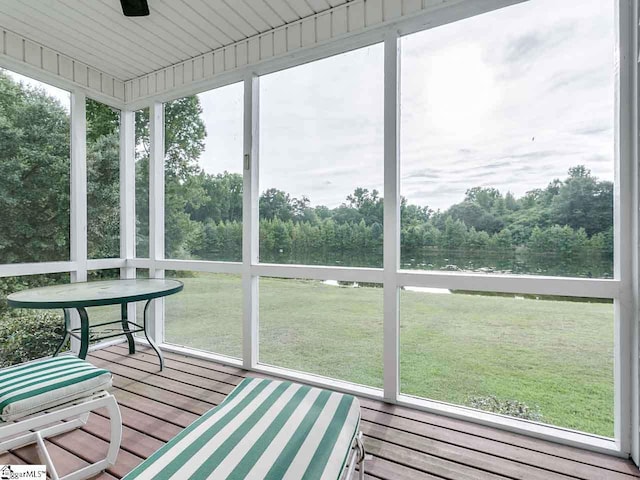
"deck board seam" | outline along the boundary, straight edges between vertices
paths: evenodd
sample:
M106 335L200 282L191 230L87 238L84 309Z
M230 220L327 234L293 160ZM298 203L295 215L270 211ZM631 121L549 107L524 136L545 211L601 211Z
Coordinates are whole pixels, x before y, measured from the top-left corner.
M574 478L583 479L585 478L560 470L554 470L539 466L539 464L535 464L513 459L499 453L492 453L472 447L437 438L420 433L377 421L367 419L366 422L386 428L395 430L414 435L436 442L443 444L448 445L500 459L534 468L539 468L556 473L569 476ZM510 444L489 438L481 437L477 437L487 440L489 440L514 447L561 460L570 464L578 464L587 467L619 474L627 475L630 479L637 478L637 476L629 473L597 465L582 462L575 460L557 456L549 453L532 450L518 445ZM383 441L388 441L373 435L368 435ZM469 435L473 435L466 432L461 432L453 430L457 433L463 433ZM438 427L437 425L432 425Z
M376 412L382 413L429 426L443 428L455 433L459 433L467 435L471 435L479 439L489 440L514 447L520 448L528 451L546 455L562 460L576 463L591 467L603 469L613 472L627 475L631 478L640 478L640 471L636 475L620 470L614 468L604 467L596 463L597 459L592 463L581 460L577 460L566 456L554 454L529 446L525 446L515 443L497 439L475 433L471 433L458 428L440 425L435 423L406 416L395 412L393 413L362 405L361 408ZM377 422L374 422L389 428L395 428L399 430L406 431L406 430L391 426L387 424Z
M512 480L517 480L522 477L514 476L499 472L490 470L480 466L455 460L446 456L434 453L427 452L392 440L387 438L382 438L381 436L367 432L364 437L373 438L381 442L399 446L427 456L438 458L447 462L478 470ZM588 480L589 477L577 476L560 471L529 464L503 457L498 457L494 455L468 448L455 445L453 446L474 452L483 454L500 460L512 465L516 465L540 471L561 475L571 479L584 480ZM452 445L447 442L439 442L442 443Z
M630 478L637 478L628 473L575 460L551 454L537 450L475 434L470 433L418 420L409 418L399 415L393 414L368 407L362 407L372 411L376 411L426 425L434 426L467 435L471 435L480 439L484 439L537 453L569 462L605 470L626 475ZM468 450L502 459L508 462L517 463L523 465L527 465L533 468L539 468L539 466L517 461L501 455L487 452L480 450L437 439L421 434L415 434L421 437L460 448L464 448ZM555 470L546 468L542 468L543 470L559 474L566 475L572 478L581 479L585 478L573 475L560 470ZM207 390L226 395L226 393L199 385L180 380L180 382ZM371 422L382 426L396 430L414 434L416 433L404 429L377 422ZM176 369L172 369L188 375L195 375L208 380L215 381L219 383L227 384L227 382L220 381ZM133 370L150 373L130 365L124 365L125 368L129 368ZM179 381L161 374L160 377L176 381ZM173 393L176 391L161 387L157 387ZM182 395L188 398L194 398L187 395ZM148 363L141 359L136 360ZM102 357L98 357L103 360L107 360Z

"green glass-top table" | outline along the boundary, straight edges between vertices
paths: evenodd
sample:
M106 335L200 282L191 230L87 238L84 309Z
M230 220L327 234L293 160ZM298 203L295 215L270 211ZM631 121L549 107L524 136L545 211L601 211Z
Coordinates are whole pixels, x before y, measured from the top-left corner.
M70 337L80 340L79 358L86 359L90 340L102 340L123 335L127 338L130 354L135 353L135 342L132 333L143 332L147 340L158 356L162 371L164 363L162 353L155 343L149 336L147 330L148 308L152 300L180 292L183 288L183 284L177 280L161 279L130 279L75 283L30 289L10 294L7 298L9 306L16 308L47 309L63 309L65 322L65 334L54 354L55 357ZM121 305L121 319L119 320L90 325L86 307L113 305ZM143 325L128 320L127 304L146 300ZM80 318L80 328L70 328L70 309L76 309ZM119 327L101 331L109 334L91 337L91 328L117 325Z

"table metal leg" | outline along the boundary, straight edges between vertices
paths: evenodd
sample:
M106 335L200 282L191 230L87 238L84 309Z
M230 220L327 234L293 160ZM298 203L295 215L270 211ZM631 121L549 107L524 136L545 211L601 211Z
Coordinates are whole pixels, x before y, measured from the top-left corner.
M130 330L128 322L128 304L124 303L121 306L121 315L122 327L127 339L128 343L129 350L129 354L135 354L135 341L133 336Z
M63 337L61 341L55 351L53 357L57 356L67 341L71 337L69 336L70 324L70 314L68 309L63 309L65 324Z
M79 313L81 324L81 342L80 349L78 357L85 360L88 352L89 342L89 324L88 315L84 307L77 307L76 309Z
M152 299L148 299L146 303L144 309L144 333L147 340L156 353L159 359L160 365L160 371L163 371L164 362L162 353L153 340L149 336L147 330L148 307L150 306Z

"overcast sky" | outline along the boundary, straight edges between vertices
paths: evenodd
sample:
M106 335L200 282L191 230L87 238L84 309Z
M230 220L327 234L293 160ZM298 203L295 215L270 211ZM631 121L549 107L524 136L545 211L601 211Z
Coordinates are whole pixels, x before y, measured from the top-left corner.
M610 0L535 0L402 38L401 117L401 192L410 202L442 209L462 200L466 189L477 186L493 187L520 196L530 189L545 187L553 178L565 178L569 167L583 163L602 179L613 180L614 60L614 2ZM382 44L261 77L260 152L260 191L274 186L295 196L308 195L313 205L338 206L356 187L383 190L383 57ZM242 171L242 84L235 84L200 95L208 134L201 164L209 173ZM53 89L55 95L66 99L67 94Z
M534 188L544 187L555 178L565 178L569 167L583 163L602 179L613 180L614 60L614 2L607 0L536 0L402 38L401 123L401 191L411 202L442 209L462 200L467 189L476 186L495 187L519 196ZM381 44L261 77L260 191L273 186L297 196L308 195L314 205L338 206L356 186L383 190L383 53ZM242 86L236 85L202 95L209 135L203 166L209 171L241 171Z

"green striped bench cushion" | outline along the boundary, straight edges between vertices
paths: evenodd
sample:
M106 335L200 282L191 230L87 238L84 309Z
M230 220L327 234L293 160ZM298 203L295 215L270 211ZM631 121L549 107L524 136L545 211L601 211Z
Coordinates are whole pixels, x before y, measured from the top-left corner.
M250 479L289 480L338 479L343 471L353 441L359 427L360 411L358 400L353 396L287 382L264 379L246 378L229 394L221 404L203 415L126 476L124 480L203 479Z
M66 355L17 365L0 370L0 420L6 422L15 420L25 416L61 405L77 399L85 397L111 386L111 373L106 370L97 368L88 362L72 356Z

